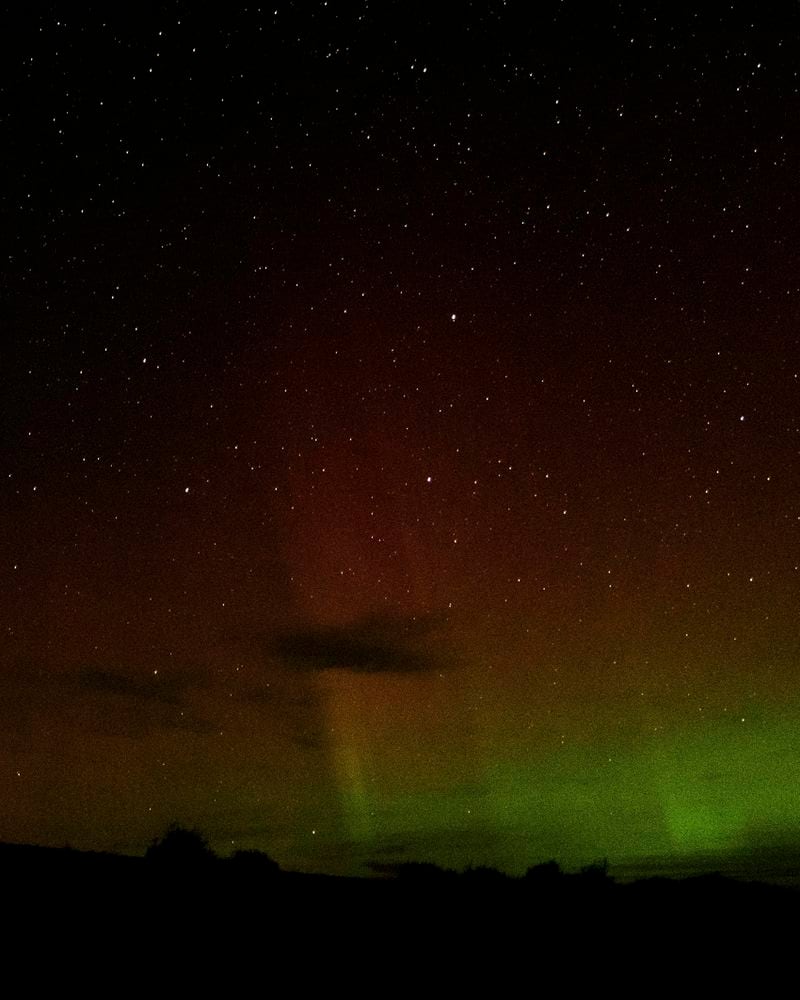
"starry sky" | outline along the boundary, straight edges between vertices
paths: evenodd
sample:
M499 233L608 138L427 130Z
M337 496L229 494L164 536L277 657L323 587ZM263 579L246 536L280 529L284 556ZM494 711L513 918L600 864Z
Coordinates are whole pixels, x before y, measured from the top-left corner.
M428 5L329 2L213 9L171 3L137 15L53 7L5 17L0 95L2 243L0 449L0 839L140 853L173 820L202 829L219 852L258 847L289 868L366 874L373 863L490 864L514 873L551 856L573 867L605 855L616 866L687 866L700 857L773 860L800 856L800 345L800 13L746 2L686 12L672 4L466 3L455 18Z

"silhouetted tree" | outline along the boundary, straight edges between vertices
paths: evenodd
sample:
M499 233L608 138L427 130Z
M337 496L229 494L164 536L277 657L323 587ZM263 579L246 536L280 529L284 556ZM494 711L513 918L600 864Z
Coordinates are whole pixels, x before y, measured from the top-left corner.
M176 824L172 824L161 839L156 838L147 850L145 857L148 862L173 868L184 868L202 865L207 865L216 860L216 856L201 832L195 829L188 829Z
M600 886L606 884L611 884L613 880L608 871L609 866L608 859L604 858L594 862L581 868L579 873L581 880L588 884Z
M547 888L554 887L561 881L563 874L557 861L552 859L527 868L525 876L526 881L532 883L538 888Z

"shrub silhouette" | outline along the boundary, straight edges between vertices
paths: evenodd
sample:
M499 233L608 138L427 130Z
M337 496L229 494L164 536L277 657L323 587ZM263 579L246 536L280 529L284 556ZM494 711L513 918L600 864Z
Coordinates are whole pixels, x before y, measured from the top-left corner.
M166 867L183 869L200 865L207 865L216 860L216 856L201 832L195 829L188 829L177 824L172 824L161 839L156 838L147 850L144 858L150 863Z
M462 872L461 879L473 885L480 886L497 885L507 882L507 876L502 872L494 868L487 866L470 866Z
M528 868L525 875L525 880L537 886L537 887L546 888L554 887L559 884L563 876L560 866L557 861L551 859Z
M585 866L580 869L579 877L587 884L601 886L599 885L610 884L613 880L608 871L609 867L608 859L604 858Z

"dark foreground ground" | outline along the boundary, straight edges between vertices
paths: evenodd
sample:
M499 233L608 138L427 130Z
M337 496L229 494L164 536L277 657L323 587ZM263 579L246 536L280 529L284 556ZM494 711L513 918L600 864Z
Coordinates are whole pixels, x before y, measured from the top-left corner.
M413 865L393 877L349 879L281 872L259 863L155 864L142 858L0 844L3 931L7 960L27 970L29 986L48 979L100 978L103 992L115 994L140 977L151 977L152 991L206 992L214 976L258 975L259 991L285 996L348 986L374 994L440 991L505 995L536 992L533 984L548 982L547 996L599 982L650 995L671 978L698 985L697 976L717 987L756 974L764 992L770 974L785 961L795 962L798 949L800 894L793 889L710 876L681 880L653 879L618 885L599 871L577 876L541 872L537 877L511 880L481 869L459 876Z

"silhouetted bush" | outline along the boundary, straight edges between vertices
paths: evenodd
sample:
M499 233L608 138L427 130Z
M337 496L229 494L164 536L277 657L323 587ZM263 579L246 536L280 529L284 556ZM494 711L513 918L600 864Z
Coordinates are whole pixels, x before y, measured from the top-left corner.
M216 860L215 854L200 831L182 827L177 824L172 824L161 839L156 838L147 850L145 857L149 863L172 868L183 868L210 864Z
M613 880L608 871L609 864L607 859L601 859L581 868L579 875L582 881L594 885L611 884Z
M525 875L526 881L536 885L537 887L546 888L554 887L559 884L563 876L561 869L557 861L553 860L548 861L537 864L528 868Z

